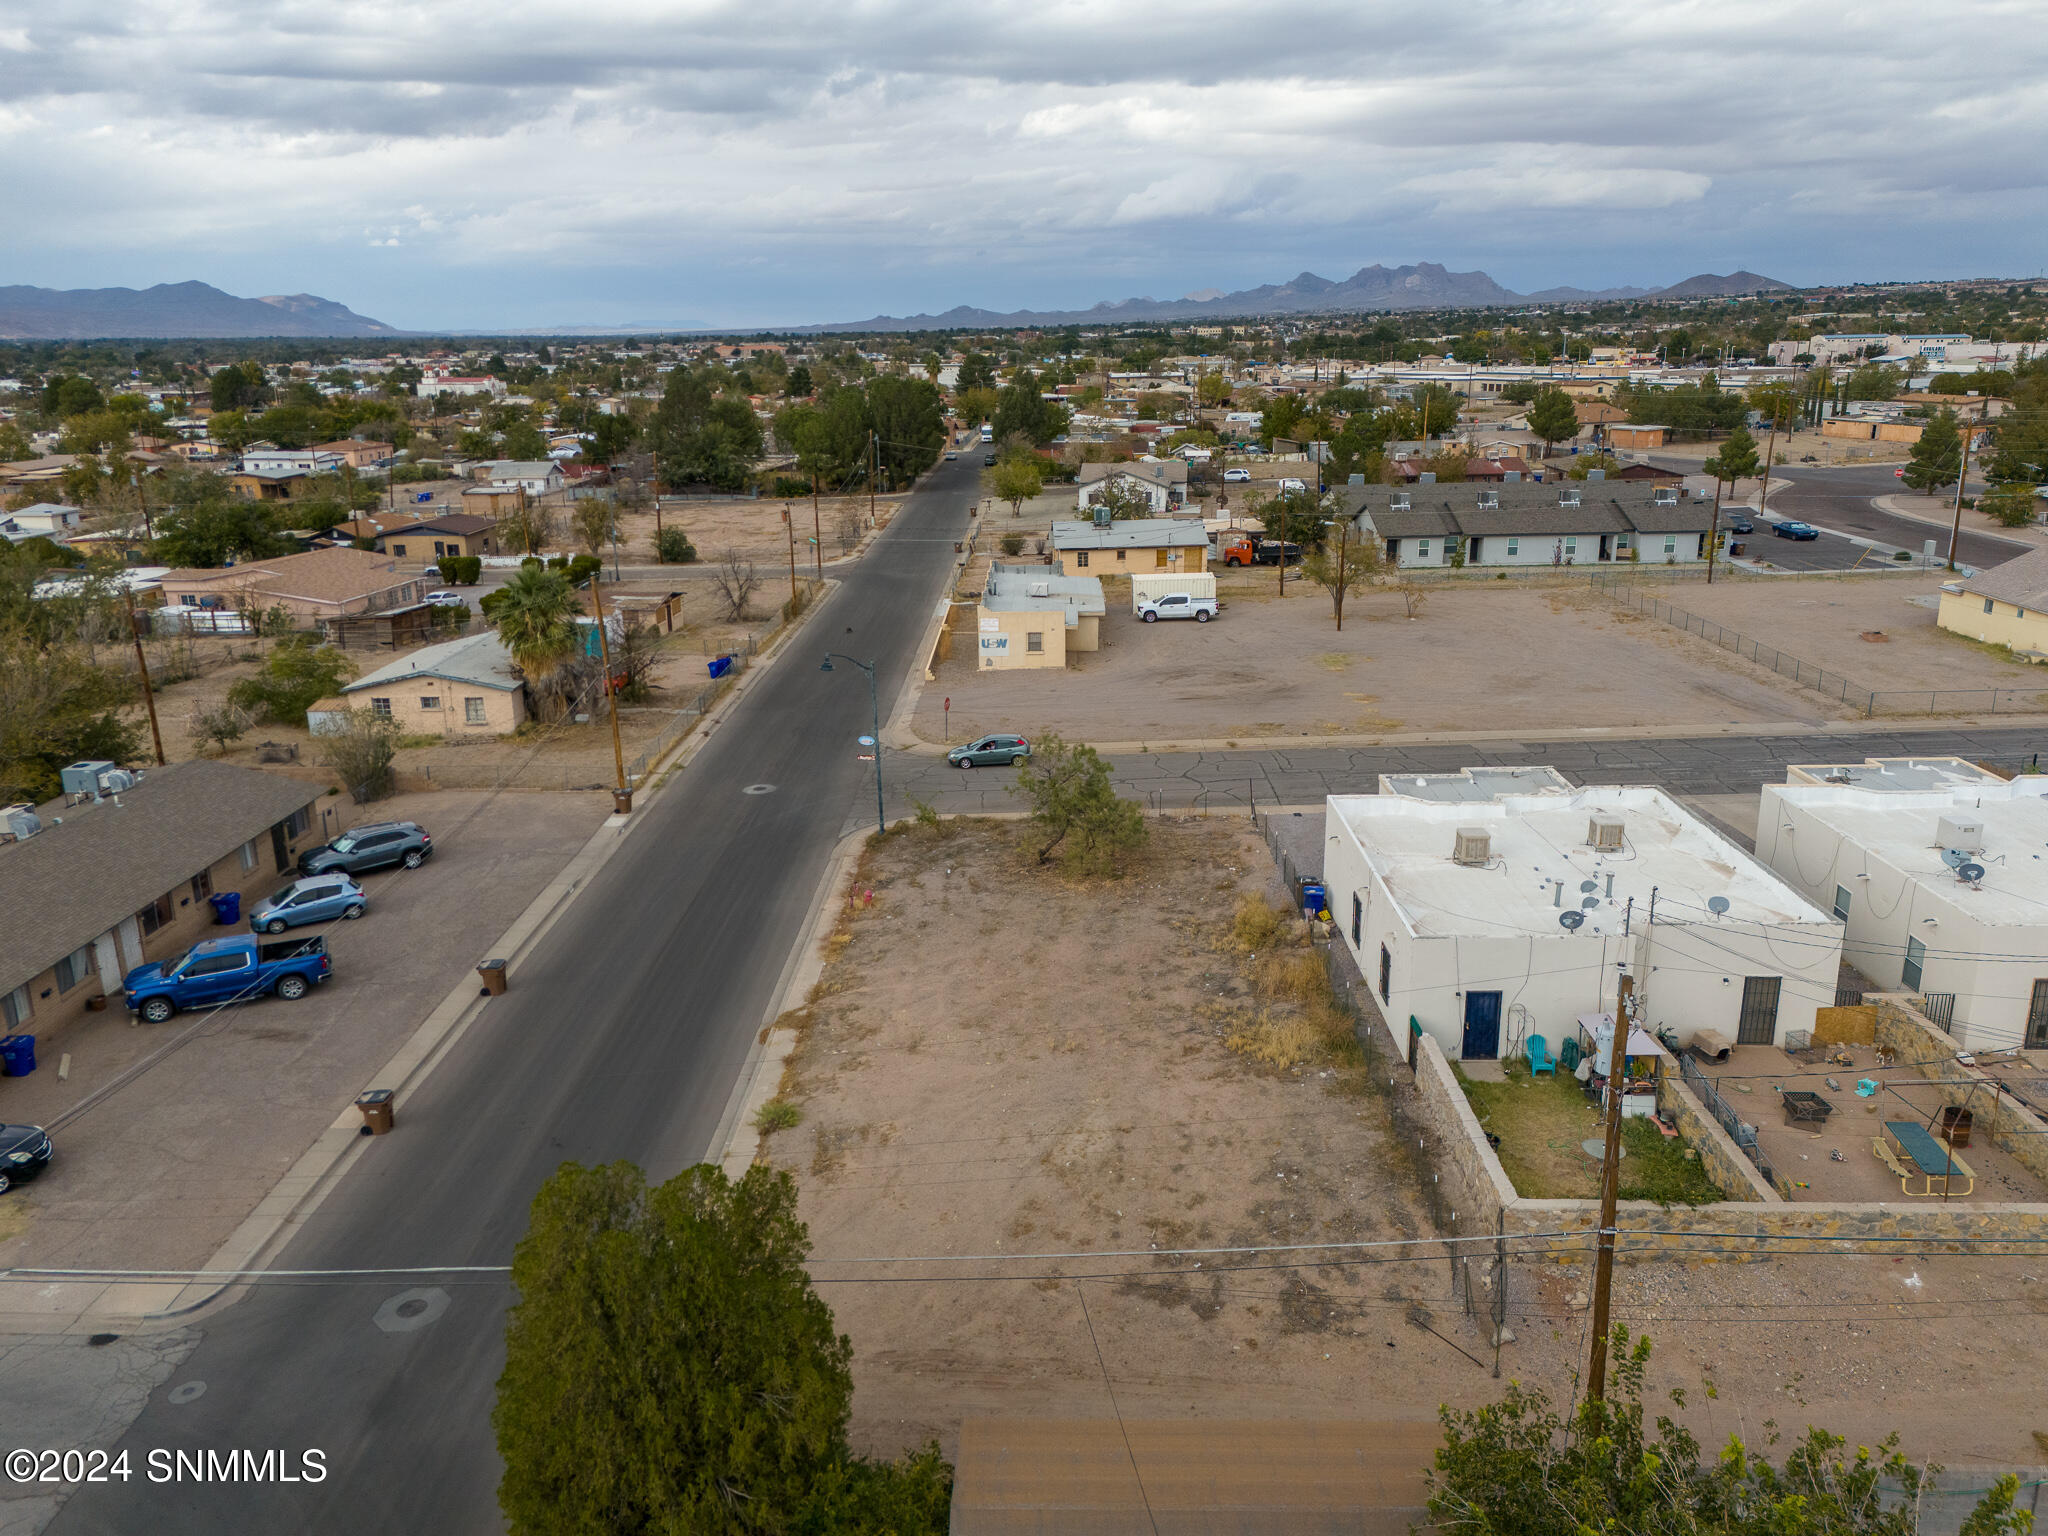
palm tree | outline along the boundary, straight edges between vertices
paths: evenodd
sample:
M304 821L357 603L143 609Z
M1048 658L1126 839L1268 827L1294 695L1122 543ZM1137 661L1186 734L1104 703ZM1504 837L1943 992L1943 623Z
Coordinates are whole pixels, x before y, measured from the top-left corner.
M576 617L581 605L565 573L526 564L497 594L491 610L502 642L537 695L559 695L559 687L550 686L573 660L578 650Z

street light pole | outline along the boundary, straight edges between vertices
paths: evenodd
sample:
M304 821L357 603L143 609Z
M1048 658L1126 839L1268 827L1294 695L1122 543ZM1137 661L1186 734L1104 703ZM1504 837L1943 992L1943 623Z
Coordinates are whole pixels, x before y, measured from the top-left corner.
M829 672L834 671L833 662L835 657L854 665L866 674L870 686L873 752L878 833L886 833L883 794L882 771L882 745L880 740L877 673L879 662L864 662L843 653L827 652L819 670Z

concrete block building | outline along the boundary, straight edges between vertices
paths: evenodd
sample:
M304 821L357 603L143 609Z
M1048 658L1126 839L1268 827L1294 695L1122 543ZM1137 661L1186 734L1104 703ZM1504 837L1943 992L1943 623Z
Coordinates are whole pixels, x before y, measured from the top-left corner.
M982 671L1064 667L1070 654L1098 650L1100 645L1100 624L1106 610L1102 585L1098 578L1066 575L1062 564L1007 564L993 561L977 611L976 667Z
M1554 1053L1582 1016L1614 1012L1622 969L1632 977L1643 1028L1674 1030L1682 1043L1704 1029L1740 1043L1781 1043L1788 1032L1813 1029L1815 1009L1834 1004L1842 924L1655 787L1573 788L1547 767L1383 777L1379 795L1332 795L1327 802L1324 870L1331 915L1395 1034L1405 1037L1411 1019L1456 1060L1520 1055L1530 1035L1542 1035Z

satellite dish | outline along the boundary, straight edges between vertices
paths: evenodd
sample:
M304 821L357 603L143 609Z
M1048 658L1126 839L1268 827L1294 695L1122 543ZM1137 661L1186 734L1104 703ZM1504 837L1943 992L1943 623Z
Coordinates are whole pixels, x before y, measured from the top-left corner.
M1567 910L1560 913L1559 921L1561 926L1568 931L1575 931L1585 922L1583 911L1573 910Z
M1584 899L1581 904L1582 908L1586 910L1591 910L1599 907L1599 898L1596 896L1589 896Z
M1964 851L1959 849L1950 848L1943 850L1941 857L1944 863L1952 869L1959 869L1961 865L1968 861L1968 856Z
M1728 898L1718 895L1709 898L1707 904L1709 911L1716 915L1723 915L1729 911L1731 904Z
M1974 884L1982 880L1986 873L1984 866L1973 862L1960 865L1956 871L1959 878Z
M1599 884L1594 880L1589 879L1582 882L1579 888L1582 893L1591 893L1597 890Z

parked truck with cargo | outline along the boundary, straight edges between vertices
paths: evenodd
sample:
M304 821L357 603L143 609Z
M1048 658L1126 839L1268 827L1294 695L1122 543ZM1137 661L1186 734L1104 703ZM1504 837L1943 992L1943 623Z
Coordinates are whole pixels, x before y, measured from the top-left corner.
M183 1011L272 995L295 1001L331 975L331 962L323 936L267 940L250 934L203 941L179 957L136 968L123 979L127 1007L147 1022L160 1023Z

